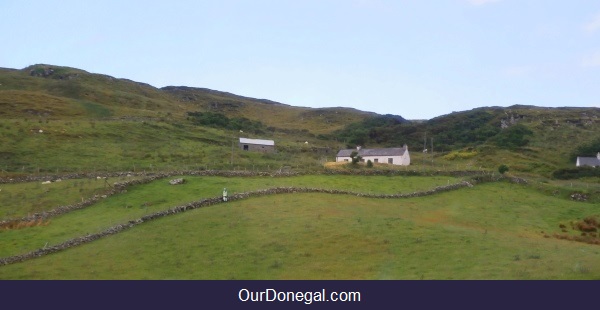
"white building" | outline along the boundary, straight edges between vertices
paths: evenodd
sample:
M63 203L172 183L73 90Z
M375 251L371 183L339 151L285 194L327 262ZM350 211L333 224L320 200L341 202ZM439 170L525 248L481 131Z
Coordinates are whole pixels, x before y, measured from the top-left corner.
M596 157L577 157L576 164L577 167L586 166L596 167L600 167L600 152L599 152Z
M365 162L369 160L374 163L384 163L396 165L410 165L410 157L406 143L402 148L390 148L368 149L362 149L360 146L355 149L348 149L340 150L336 156L336 162L349 162L352 160L350 156L355 150L362 159L361 161Z
M238 145L241 150L245 151L268 152L275 152L275 143L273 140L257 139L239 138L239 143Z

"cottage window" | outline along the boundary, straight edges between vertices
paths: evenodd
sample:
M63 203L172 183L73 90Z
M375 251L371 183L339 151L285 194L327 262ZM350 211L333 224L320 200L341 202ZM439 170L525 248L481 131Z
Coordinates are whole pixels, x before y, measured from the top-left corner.
M249 146L247 145L243 145L243 149L244 151L248 151L249 150Z
M345 163L346 162L350 161L348 159L344 159Z
M376 159L378 158L374 159L374 163L378 163L378 159Z
M393 158L388 158L388 164L393 164Z

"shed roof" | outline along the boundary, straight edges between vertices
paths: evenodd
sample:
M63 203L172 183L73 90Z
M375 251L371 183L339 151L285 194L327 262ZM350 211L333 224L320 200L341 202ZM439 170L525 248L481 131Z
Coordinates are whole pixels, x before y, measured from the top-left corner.
M600 166L600 159L599 159L596 157L577 157L577 161L579 164L579 166L591 166L595 167L596 166Z
M256 139L240 138L239 139L239 143L248 144L263 145L274 146L275 144L273 140Z
M357 151L359 156L365 157L366 156L400 156L404 155L404 154L407 149L405 146L401 148L390 148L368 149L362 149L358 150L354 149L343 149L338 152L337 157L350 157L352 152Z

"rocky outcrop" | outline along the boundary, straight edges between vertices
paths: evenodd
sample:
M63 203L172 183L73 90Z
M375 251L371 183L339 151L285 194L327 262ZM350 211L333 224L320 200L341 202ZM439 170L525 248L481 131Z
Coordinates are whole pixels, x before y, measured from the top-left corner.
M586 194L582 193L575 192L570 195L570 198L575 201L587 201L589 197Z

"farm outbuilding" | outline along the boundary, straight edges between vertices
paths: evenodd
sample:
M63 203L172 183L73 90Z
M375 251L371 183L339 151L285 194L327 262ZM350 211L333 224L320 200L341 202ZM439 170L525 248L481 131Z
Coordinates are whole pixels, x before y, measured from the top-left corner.
M239 138L239 148L244 151L267 152L275 152L275 143L273 140L255 139L243 138Z
M599 151L596 157L577 157L576 164L577 167L586 166L596 167L600 167L600 153Z
M384 163L396 165L410 165L410 157L406 143L402 148L388 148L366 149L361 148L360 146L355 149L344 149L339 151L336 157L336 162L352 161L351 156L352 152L357 152L358 155L362 157L362 161L366 162L366 161L370 160L374 163Z

